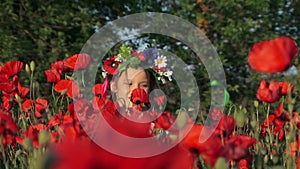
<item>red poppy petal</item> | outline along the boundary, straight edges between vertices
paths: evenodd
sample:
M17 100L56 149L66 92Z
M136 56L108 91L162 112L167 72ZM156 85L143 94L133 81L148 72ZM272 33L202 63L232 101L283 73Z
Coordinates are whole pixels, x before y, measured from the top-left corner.
M55 69L51 69L44 71L44 74L46 78L47 82L53 83L51 82L54 82L55 83L59 81L60 80L60 76L59 72Z
M136 104L138 104L149 103L149 99L148 95L144 89L140 88L137 88L133 90L131 96L131 101Z
M75 54L66 59L65 64L65 66L69 67L71 69L75 70L87 68L90 63L91 59L89 55L84 53L80 54Z
M292 62L298 51L298 49L295 42L292 38L288 37L280 37L273 40L265 41L260 42L255 44L252 48L249 54L248 59L250 65L253 70L260 72L269 73L273 73L285 71L290 65Z
M54 87L54 89L55 91L60 93L65 90L67 90L66 95L72 98L74 97L78 97L80 93L80 90L78 84L74 82L71 80L60 80Z
M102 84L95 84L93 88L93 94L98 95L103 95L102 90Z
M6 62L4 65L4 66L1 71L1 73L3 73L7 75L9 76L7 77L10 77L14 75L16 75L21 71L23 66L23 62L19 61L9 61L11 62Z
M40 98L36 100L36 111L40 112L45 110L48 106L48 100Z

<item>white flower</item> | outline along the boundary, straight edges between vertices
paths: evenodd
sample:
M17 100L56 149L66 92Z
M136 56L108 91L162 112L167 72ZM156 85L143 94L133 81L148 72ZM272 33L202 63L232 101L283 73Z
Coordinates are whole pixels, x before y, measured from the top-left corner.
M166 64L167 61L166 56L160 55L162 56L158 56L154 61L155 62L155 66L159 67L157 68L162 68L167 66L167 62Z
M105 78L106 78L107 74L107 72L102 72L102 77Z
M172 78L171 77L173 73L173 71L169 70L163 73L163 75L169 78L167 79L170 81L172 81Z
M116 58L114 60L118 62L122 62L123 60L123 56L122 58L121 54L118 54Z

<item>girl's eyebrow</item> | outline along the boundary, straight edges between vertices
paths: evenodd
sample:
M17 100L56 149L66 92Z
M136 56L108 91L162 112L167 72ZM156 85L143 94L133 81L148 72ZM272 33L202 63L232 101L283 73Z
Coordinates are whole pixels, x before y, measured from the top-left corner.
M148 81L144 80L146 81L143 81L139 82L139 84L146 83L148 84Z
M123 81L125 83L130 83L132 82L128 79Z

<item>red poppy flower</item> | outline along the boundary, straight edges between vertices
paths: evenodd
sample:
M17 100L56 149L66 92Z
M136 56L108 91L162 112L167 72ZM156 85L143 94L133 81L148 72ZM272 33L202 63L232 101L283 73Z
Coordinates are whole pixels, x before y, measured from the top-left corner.
M44 130L46 130L46 126L43 124L39 124L41 123L37 124L33 126L30 125L28 130L24 131L23 136L25 137L23 138L19 137L17 138L17 142L21 145L23 145L23 142L24 138L28 138L32 141L33 145L34 148L38 148L39 146L39 142L38 137L39 131Z
M13 104L11 104L11 100L12 96L8 95L3 95L2 98L2 106L0 103L0 105L4 110L8 111L12 108Z
M17 86L18 90L17 94L22 98L24 98L29 94L30 90L29 88L23 87L22 87L20 82L18 82L18 88Z
M300 116L298 112L293 112L292 122L298 126L296 127L300 127ZM289 113L286 113L286 115L289 115Z
M88 67L90 63L91 59L89 55L84 53L80 53L82 54L75 54L71 56L65 60L65 66L73 70L84 69Z
M264 102L266 102L270 103L275 102L279 100L281 95L280 94L280 87L278 82L272 81L268 84L267 84L265 80L262 80L260 83L259 89L257 91L256 97L260 100Z
M115 61L115 58L118 56L113 56L108 59L104 61L103 69L109 74L112 75L114 75L118 73L118 67L121 62L117 61Z
M59 72L55 69L51 69L44 71L44 74L46 78L47 82L54 83L58 82L59 80L60 82L60 76Z
M133 90L131 96L131 100L134 104L139 105L143 105L145 103L149 103L149 99L148 95L144 89L140 88L137 88Z
M155 128L162 128L166 130L168 130L171 126L173 123L175 119L171 116L170 112L166 112L162 113L157 119L157 122L155 124Z
M141 61L144 61L145 60L145 56L144 56L143 52L139 52L138 54L138 52L134 50L134 52L133 50L131 55L134 57L138 57Z
M102 84L95 84L93 88L93 92L92 90L93 94L98 95L103 95L102 88Z
M190 152L183 149L179 146L176 146L168 151L164 153L150 157L144 158L129 158L116 155L105 150L91 141L87 139L76 139L75 141L71 140L63 140L62 142L55 145L53 150L54 156L58 158L52 165L52 169L61 169L72 168L81 169L94 168L117 169L187 169L196 168L194 165L194 156ZM77 155L80 154L80 156Z
M298 136L296 140L293 142L291 142L289 146L290 150L290 155L292 156L296 156L298 151L300 150L300 143L299 145L300 141L300 136Z
M80 89L78 85L78 84L71 80L60 80L54 87L54 89L55 91L60 93L66 90L66 95L70 97L71 98L75 97L79 97L80 93Z
M92 91L93 93L94 94L98 96L100 97L98 98L103 98L105 99L107 95L108 86L109 84L108 79L105 79L104 83L102 84L95 84Z
M73 103L72 103L74 106L74 112L76 116L79 120L86 120L93 112L93 108L91 103L84 99L78 99L80 100L77 100Z
M255 139L245 135L236 135L238 136L233 136L228 139L225 144L222 152L222 156L226 158L228 161L231 160L239 160L248 156L249 152L249 148L255 144L256 142L256 140Z
M11 62L6 62L3 67L1 71L1 73L5 74L9 77L11 77L18 74L22 69L23 65L23 62L19 61L9 61Z
M61 117L58 115L54 115L56 116L51 116L47 124L47 128L51 128L60 124L61 122Z
M212 110L209 114L209 118L214 121L218 121L219 123L219 121L224 115L224 114L221 110L216 109Z
M296 163L296 168L294 169L300 169L300 157L297 157L295 161Z
M278 108L275 110L274 114L276 118L280 117L282 114L283 109L283 105L284 104L280 103Z
M253 70L260 72L269 73L273 73L285 71L291 64L296 55L298 51L298 49L295 42L292 38L283 36L285 37L280 37L273 40L265 41L260 42L255 44L252 48L249 54L248 59L250 65Z
M17 86L19 82L18 77L16 76L14 76L12 81L8 80L10 79L4 79L6 78L1 79L0 84L0 90L2 90L6 94L10 95L11 94L17 90Z
M1 111L0 109L0 135L2 136L2 140L1 141L3 145L12 144L14 144L16 140L15 139L15 133L19 131L19 129L17 125L12 118L11 113L6 111Z
M243 159L239 161L238 164L239 169L249 169L249 165L247 161L248 160Z
M105 103L103 109L101 110L104 117L112 117L117 116L115 115L119 112L118 111L114 102L108 99L104 101L106 102ZM102 105L100 108L99 102L98 104L100 109L101 107L102 109Z
M290 93L294 90L294 85L291 84L287 82L279 82L279 87L280 85L281 90L280 90L282 95L286 95Z
M39 118L43 116L42 115L41 113L48 107L48 100L40 98L36 100L35 103L35 116Z
M91 102L94 110L96 111L100 110L98 111L102 111L103 109L104 104L105 106L105 102L106 100L97 96L94 96Z
M228 136L231 135L235 127L235 125L234 118L230 116L223 116L220 120L220 121L215 131L216 134L220 134Z
M60 73L58 74L65 73L63 72L67 71L68 68L65 64L65 60L57 60L57 61L51 64L51 69L53 69L58 70L56 71Z
M23 112L26 112L30 110L32 106L33 102L32 100L28 99L27 99L22 103L21 107Z
M204 126L203 125L195 124L190 130L184 139L183 138L182 145L183 147L189 150L196 150L199 155L200 153L200 155L204 161L204 162L212 167L214 166L216 162L219 157L222 150L222 145L223 145L221 140L220 137L215 134L211 135L205 142L201 143L200 142L200 136L202 132L202 130Z
M48 100L40 98L36 100L34 100L26 99L22 104L21 109L22 107L23 112L27 112L34 108L34 113L37 118L41 118L42 117L42 113L48 106ZM33 106L35 107L32 107Z

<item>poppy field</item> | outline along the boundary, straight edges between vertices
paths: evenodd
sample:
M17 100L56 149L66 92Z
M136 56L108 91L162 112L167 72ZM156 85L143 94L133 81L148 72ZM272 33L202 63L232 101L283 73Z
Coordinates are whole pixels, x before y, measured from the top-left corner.
M156 119L150 122L142 123L135 122L121 116L106 92L107 81L95 84L92 90L92 99L88 99L82 93L83 88L74 81L73 71L83 71L88 68L91 62L90 56L86 54L74 54L62 60L58 60L49 65L49 69L44 70L44 75L49 87L50 95L44 96L38 93L38 85L34 80L36 66L34 62L26 63L16 60L7 62L0 66L0 89L1 93L0 110L0 137L1 141L0 168L11 169L19 169L23 168L38 169L44 168L55 169L88 169L93 168L102 169L127 169L132 168L155 169L189 169L214 168L218 169L227 168L249 169L277 168L300 169L300 112L296 112L297 96L292 92L300 86L287 81L279 81L271 78L276 74L282 73L290 67L298 54L298 46L292 38L286 36L282 36L277 38L255 43L249 51L248 63L253 72L264 74L256 89L256 97L254 102L249 102L247 107L230 102L224 110L210 110L213 112L201 114L217 126L210 137L203 142L199 141L201 133L206 126L199 120L194 124L189 116L189 112L184 110L173 112L166 110ZM118 132L130 137L139 138L156 137L154 145L145 146L145 151L150 151L157 144L165 144L176 143L173 147L159 154L150 157L134 158L117 155L96 144L97 139L105 139L109 138L110 144L116 147L123 146L122 140L112 134L101 124L105 121ZM136 89L131 96L131 101L139 105L130 110L131 118L138 118L145 105L149 103L148 95L144 90ZM109 59L104 62L104 69L114 72L115 64ZM155 106L160 107L166 98L159 96L153 99ZM125 147L127 151L134 150L138 145L129 144ZM101 136L91 139L90 132L101 132ZM132 52L131 55L137 55L143 57L144 52L138 53ZM153 111L144 116L151 116L158 113ZM29 81L29 86L24 86L24 80ZM181 132L186 132L185 137L181 136ZM180 115L180 120L173 124Z

